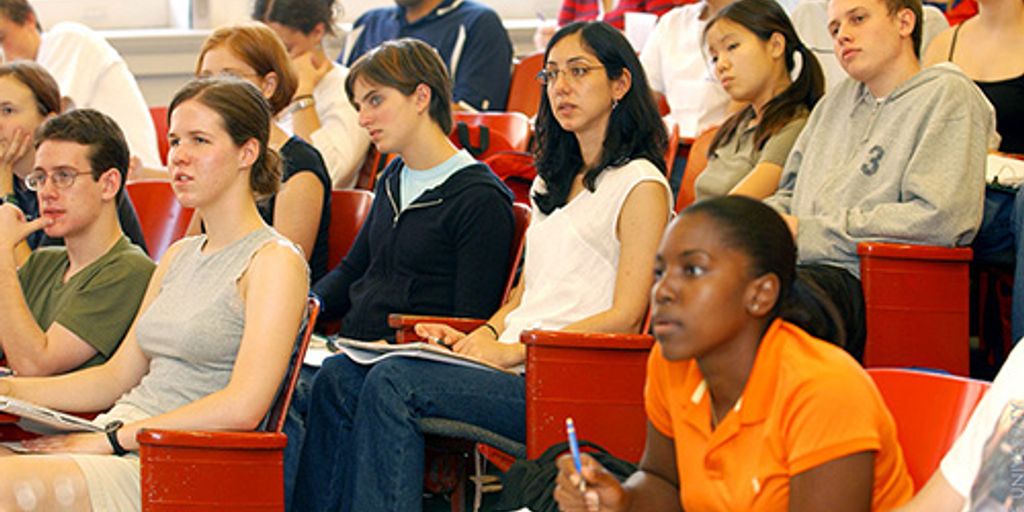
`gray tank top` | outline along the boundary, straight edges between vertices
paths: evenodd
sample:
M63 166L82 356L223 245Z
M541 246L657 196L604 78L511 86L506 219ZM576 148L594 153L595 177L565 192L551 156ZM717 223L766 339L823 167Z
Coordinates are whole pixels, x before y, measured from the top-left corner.
M148 308L137 320L136 335L140 348L150 360L149 371L138 384L118 401L138 408L151 415L158 415L190 403L225 387L229 380L239 348L244 325L244 304L238 292L237 282L247 269L254 254L268 242L285 239L271 228L265 227L254 231L224 248L212 253L202 254L201 249L206 241L205 235L188 238L166 271L158 294Z

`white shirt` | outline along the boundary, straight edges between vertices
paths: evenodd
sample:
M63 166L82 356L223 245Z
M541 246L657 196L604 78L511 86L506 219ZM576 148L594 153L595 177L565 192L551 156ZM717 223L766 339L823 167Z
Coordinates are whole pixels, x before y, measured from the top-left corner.
M498 341L506 343L518 343L521 331L529 329L557 330L571 323L610 309L613 301L621 246L617 233L619 215L629 193L640 183L652 181L662 184L666 190L665 200L670 210L672 203L670 189L662 173L647 160L638 159L619 167L606 170L598 177L594 193L585 189L565 205L546 216L532 203L532 218L526 233L525 258L522 275L524 292L519 306L505 317L505 327ZM539 176L534 182L531 194L546 187Z
M940 463L940 471L955 491L966 499L964 511L970 510L970 494L982 463L982 457L987 443L1005 409L1009 407L1021 407L1021 401L1024 401L1024 343L1018 343L1008 357L991 386L977 406L964 430ZM1005 469L1006 476L1011 477L1010 467ZM1011 405L1011 401L1016 401L1017 405Z
M713 71L703 51L703 32L706 22L699 17L706 7L705 1L676 7L661 17L640 55L640 59L649 80L651 88L665 95L671 111L665 120L677 123L682 137L694 137L706 128L721 124L727 116L726 111L730 98L713 75Z
M370 142L369 133L358 125L358 115L348 99L345 90L345 82L348 72L347 68L337 63L333 63L333 68L318 83L312 92L321 127L312 133L308 142L321 152L334 189L350 189L354 187L358 178L358 172L366 156ZM278 121L279 126L289 134L294 134L292 115L290 111L285 108Z
M144 166L155 168L162 166L157 147L156 131L145 100L134 77L123 59L105 39L84 25L72 22L63 22L42 33L36 61L48 71L58 83L62 95L72 98L76 108L91 108L110 116L119 126L123 132L132 156L139 156Z

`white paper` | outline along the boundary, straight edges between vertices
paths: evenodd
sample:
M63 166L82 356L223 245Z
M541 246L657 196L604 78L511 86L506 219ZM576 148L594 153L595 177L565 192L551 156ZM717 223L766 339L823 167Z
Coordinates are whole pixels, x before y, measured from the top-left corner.
M17 424L24 430L45 435L74 432L104 432L104 427L82 418L5 396L0 395L0 411L21 417Z

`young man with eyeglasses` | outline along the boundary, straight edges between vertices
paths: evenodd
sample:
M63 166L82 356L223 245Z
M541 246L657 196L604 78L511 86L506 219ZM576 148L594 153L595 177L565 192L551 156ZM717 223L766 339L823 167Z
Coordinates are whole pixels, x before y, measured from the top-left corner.
M134 318L154 268L152 261L121 232L116 203L121 195L130 157L122 132L111 118L92 109L81 109L48 120L36 135L35 167L25 178L25 185L37 193L40 216L30 222L14 204L0 205L0 291L0 346L10 368L21 375L50 375L102 363L113 354ZM26 236L42 228L48 236L64 238L65 247L38 248L19 269L13 250Z

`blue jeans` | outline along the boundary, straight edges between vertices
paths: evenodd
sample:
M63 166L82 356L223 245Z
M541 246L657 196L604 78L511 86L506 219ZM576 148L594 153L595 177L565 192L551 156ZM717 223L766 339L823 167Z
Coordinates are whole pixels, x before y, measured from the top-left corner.
M1014 343L1024 335L1024 237L1021 230L1024 226L1024 186L1014 193L989 187L985 191L985 203L981 228L972 245L976 261L987 263L1001 263L1015 266L1011 319L1012 325L1011 332Z
M298 463L305 434L305 423L308 412L308 406L312 383L319 368L303 365L292 397L292 401L286 416L284 431L287 437L287 443L284 453L284 477L285 503L290 505L294 488L294 482L298 467Z
M438 417L470 423L517 441L525 440L525 380L518 376L408 358L390 358L370 367L354 363L344 355L327 359L315 378L310 396L305 438L298 467L292 509L306 511L421 511L424 462L424 439L417 426L419 418Z

